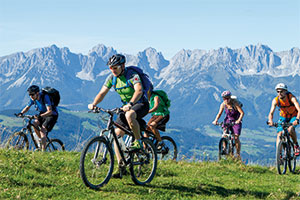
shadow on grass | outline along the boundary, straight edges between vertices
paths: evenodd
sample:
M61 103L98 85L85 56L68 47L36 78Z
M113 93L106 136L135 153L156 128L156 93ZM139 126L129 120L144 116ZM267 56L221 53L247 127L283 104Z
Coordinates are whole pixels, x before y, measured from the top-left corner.
M223 197L223 198L228 197L232 195L241 196L252 196L256 198L263 199L264 199L270 195L271 194L267 192L255 191L247 191L243 189L231 189L225 188L221 186L217 186L209 184L201 184L197 186L193 187L188 187L181 185L179 185L167 184L163 186L159 185L148 185L143 187L150 188L154 188L168 190L168 194L173 192L177 194L178 193L182 194L184 196L188 197L188 196L192 197L196 195L202 195L213 196L217 195ZM293 193L286 194L291 197L297 194L294 193ZM142 190L137 190L137 192L142 194L145 192Z

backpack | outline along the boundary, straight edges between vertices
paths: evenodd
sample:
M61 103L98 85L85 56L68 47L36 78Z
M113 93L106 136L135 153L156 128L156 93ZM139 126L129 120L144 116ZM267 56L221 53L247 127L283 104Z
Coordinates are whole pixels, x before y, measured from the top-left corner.
M242 109L243 105L242 102L236 97L238 96L231 96L231 99L235 100L234 101L238 103L238 104Z
M128 82L130 81L129 80L134 72L135 72L140 76L143 88L143 92L145 96L149 100L151 96L151 94L153 90L153 85L147 74L145 74L141 68L133 66L129 66L127 67L126 68L127 72L125 77L127 81L125 87L127 87L132 84ZM112 85L113 86L115 90L122 89L120 88L116 88L117 77L113 76Z
M42 88L42 91L43 95L47 94L50 98L51 102L53 102L55 108L56 107L57 107L60 102L60 96L59 91L54 88L50 87L46 86L48 87ZM44 96L42 98L44 102Z
M167 107L168 108L170 107L171 103L171 101L168 97L167 93L165 91L161 90L156 90L152 91L153 94L157 94L160 98L161 96L161 98Z

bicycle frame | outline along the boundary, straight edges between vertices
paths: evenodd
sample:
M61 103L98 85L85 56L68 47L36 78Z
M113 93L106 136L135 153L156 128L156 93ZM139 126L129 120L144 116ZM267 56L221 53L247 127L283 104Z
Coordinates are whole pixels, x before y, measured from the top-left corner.
M21 132L26 133L26 130L28 130L30 134L32 140L34 144L35 148L39 149L40 148L37 143L33 134L32 126L33 127L34 127L38 129L40 128L38 127L36 127L32 122L32 121L34 118L34 116L28 115L24 115L20 118L24 118L23 120L26 124L24 126L21 130ZM46 135L47 142L51 141L50 140L48 137L48 135ZM27 118L27 120L29 121L25 122ZM18 117L16 114L15 115Z
M114 114L119 112L119 110L118 108L110 110L106 110L101 108L96 109L98 110L93 111L97 113L97 112L102 111L108 113L110 116L107 123L107 128L103 130L100 132L100 136L101 136L105 137L108 142L112 145L112 142L115 141L120 154L122 159L120 163L124 162L125 166L126 165L130 164L130 158L126 159L123 151L119 142L118 137L115 132L114 126L115 127L122 129L121 130L125 132L125 134L129 135L129 136L134 138L134 136L133 132L122 126L114 121L113 118ZM97 146L96 149L96 154L94 155L94 159L96 159L98 155L99 150L99 146ZM107 149L105 149L103 156L103 158L106 158L107 153ZM107 137L105 134L103 133L108 131L109 133Z

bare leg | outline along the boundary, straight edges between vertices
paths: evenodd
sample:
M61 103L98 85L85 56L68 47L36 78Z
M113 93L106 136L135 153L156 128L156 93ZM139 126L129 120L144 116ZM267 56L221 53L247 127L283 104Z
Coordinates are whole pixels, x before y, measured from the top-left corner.
M240 153L241 149L241 144L239 139L239 135L236 135L234 136L236 148L237 154L238 159L241 159Z
M116 156L118 163L119 164L120 164L121 158L121 156L115 141L114 142L114 148ZM119 128L115 128L115 132L117 136L121 136L122 138L124 136L124 132L120 129Z
M153 122L148 126L151 131L152 131L156 138L158 142L162 141L159 131L156 129L157 125L157 123L155 122Z
M136 119L137 116L134 110L130 110L126 112L125 116L127 121L129 125L129 126L134 134L135 139L138 140L141 138L140 133L140 127L138 121Z

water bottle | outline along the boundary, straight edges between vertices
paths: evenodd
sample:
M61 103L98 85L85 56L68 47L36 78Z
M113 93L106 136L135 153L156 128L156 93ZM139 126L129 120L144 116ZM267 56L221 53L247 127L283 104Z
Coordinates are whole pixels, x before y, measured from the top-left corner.
M119 137L118 140L121 148L123 152L126 150L125 142L124 141L122 137Z
M34 131L33 133L34 139L38 146L39 149L41 145L41 140Z

